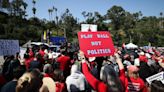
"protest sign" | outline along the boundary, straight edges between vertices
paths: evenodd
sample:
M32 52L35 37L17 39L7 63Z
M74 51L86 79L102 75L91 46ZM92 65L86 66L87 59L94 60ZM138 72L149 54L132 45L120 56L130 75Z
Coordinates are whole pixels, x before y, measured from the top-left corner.
M78 36L79 42L80 50L82 50L86 56L87 57L95 57L104 56L108 56L114 54L115 49L113 43L112 39L109 32L105 31L100 31L98 32L78 32Z
M14 55L18 52L20 51L19 46L19 41L17 40L0 40L0 55Z
M84 32L88 32L89 30L93 32L96 32L97 30L97 25L93 24L81 24L81 31Z
M146 77L146 81L150 84L151 84L151 82L155 80L159 80L160 81L164 84L164 72L163 71L159 73L158 73L147 78Z

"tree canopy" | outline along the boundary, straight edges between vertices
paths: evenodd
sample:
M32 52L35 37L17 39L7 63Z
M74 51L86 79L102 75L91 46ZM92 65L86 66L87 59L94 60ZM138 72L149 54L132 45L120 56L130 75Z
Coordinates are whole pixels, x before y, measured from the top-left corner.
M41 35L42 35L44 31L49 30L53 33L49 34L52 36L61 36L66 37L69 42L78 42L77 37L77 32L80 31L80 26L82 23L97 24L98 26L98 30L103 30L108 31L110 32L112 37L115 44L116 45L121 46L122 43L128 43L131 41L136 44L140 46L148 45L148 43L150 43L154 46L164 46L164 22L163 13L159 12L160 17L152 16L142 16L142 12L140 11L139 11L135 13L131 13L127 11L120 6L114 6L108 9L105 15L101 15L98 11L92 12L84 11L81 13L85 19L84 21L80 22L79 22L78 18L74 17L69 9L66 9L64 13L59 16L57 14L58 9L53 6L53 7L47 10L47 13L49 13L49 20L44 19L40 19L36 16L35 15L39 9L36 9L35 4L40 1L32 0L33 6L34 7L30 10L33 12L34 16L28 19L25 17L29 15L26 14L26 7L29 5L22 0L11 0L11 2L8 1L10 0L3 0L1 1L0 12L0 39L18 39L20 40L20 44L23 44L29 40L36 41L41 41Z

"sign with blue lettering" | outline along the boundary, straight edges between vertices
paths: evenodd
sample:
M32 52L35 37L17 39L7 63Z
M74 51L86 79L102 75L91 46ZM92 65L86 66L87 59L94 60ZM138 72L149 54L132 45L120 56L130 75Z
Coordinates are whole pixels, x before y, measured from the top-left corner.
M0 40L0 54L1 56L8 55L14 55L18 52L20 51L19 46L19 41L17 40Z

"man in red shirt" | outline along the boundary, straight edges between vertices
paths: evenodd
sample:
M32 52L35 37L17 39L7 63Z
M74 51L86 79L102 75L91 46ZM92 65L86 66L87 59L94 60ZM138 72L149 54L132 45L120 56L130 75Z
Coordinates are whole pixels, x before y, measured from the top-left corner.
M69 56L64 55L64 52L62 52L60 56L57 58L57 63L58 61L60 70L62 70L64 74L65 79L69 74L70 76L70 69L71 61Z
M45 54L44 49L45 51L44 47L41 47L39 51L39 54L43 57Z

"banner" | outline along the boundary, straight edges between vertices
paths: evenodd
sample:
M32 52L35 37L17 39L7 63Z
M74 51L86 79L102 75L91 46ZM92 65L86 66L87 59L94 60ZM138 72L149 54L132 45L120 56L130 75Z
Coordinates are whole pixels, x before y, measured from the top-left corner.
M95 57L106 56L113 55L115 50L112 39L109 32L105 31L100 31L98 32L78 32L78 36L79 42L80 50L82 50L86 56L87 57Z
M151 84L151 82L155 80L160 80L164 85L164 72L163 71L159 73L158 73L147 78L146 77L146 81L150 84Z
M61 45L62 43L66 43L66 38L62 37L50 37L50 41L55 45Z
M0 55L14 55L18 52L20 51L19 46L19 41L17 40L0 40Z

